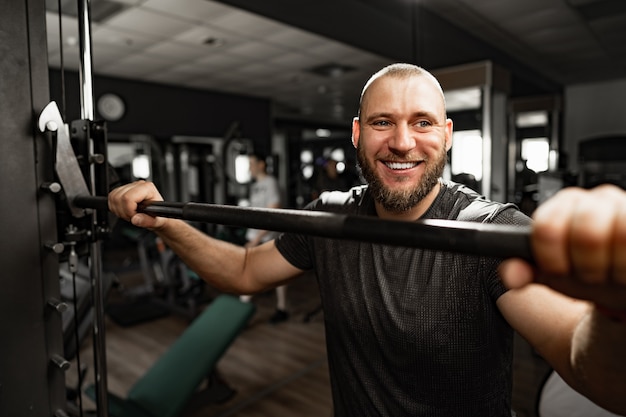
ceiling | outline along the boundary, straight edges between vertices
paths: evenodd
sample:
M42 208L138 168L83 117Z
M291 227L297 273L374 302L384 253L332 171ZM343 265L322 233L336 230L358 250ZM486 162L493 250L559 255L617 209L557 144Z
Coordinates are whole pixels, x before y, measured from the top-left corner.
M399 16L407 10L416 10L404 0L342 0L310 2L298 2L278 0L257 1L161 0L91 0L91 35L94 75L115 77L271 98L277 116L340 122L349 121L354 114L362 85L370 75L384 65L413 55L398 53L399 45L411 41L397 39L416 32L396 26L415 25L416 19ZM444 30L447 26L439 24L438 28L451 46L457 42L452 36L466 36L478 39L487 46L477 57L506 56L552 83L564 85L626 77L626 0L413 0L430 13L421 19L437 16L464 31ZM77 71L80 65L77 0L47 0L47 22L49 66ZM429 60L439 66L456 64L465 54L440 47L428 35L417 31L418 35L430 52ZM329 10L344 4L361 13L339 25L334 23L337 16ZM307 17L313 4L327 7L321 15ZM384 10L393 3L389 10L398 15L395 19L384 19ZM253 5L245 9L237 7L239 3ZM352 16L349 11L338 17ZM62 14L56 13L60 2ZM368 21L369 15L379 20ZM396 38L388 38L397 31Z
M626 1L618 0L421 0L428 8L454 22L470 33L506 52L550 79L565 85L626 77Z

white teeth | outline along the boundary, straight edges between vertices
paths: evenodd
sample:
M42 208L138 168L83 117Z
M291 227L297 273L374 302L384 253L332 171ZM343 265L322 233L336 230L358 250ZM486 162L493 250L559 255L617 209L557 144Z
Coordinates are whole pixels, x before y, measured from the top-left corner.
M409 169L417 165L417 163L411 162L407 163L391 162L384 163L388 168L396 170L407 169Z

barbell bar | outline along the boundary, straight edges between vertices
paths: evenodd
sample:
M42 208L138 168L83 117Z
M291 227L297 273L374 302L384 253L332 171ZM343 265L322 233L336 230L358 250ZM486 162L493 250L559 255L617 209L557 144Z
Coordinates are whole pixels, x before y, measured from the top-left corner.
M534 262L530 242L530 227L487 224L464 221L429 219L410 222L393 220L385 220L373 217L341 214L327 212L307 210L261 208L190 202L186 203L158 201L140 203L137 212L195 222L201 222L309 235L327 238L363 241L374 243L409 247L499 258L520 258L530 262ZM104 210L108 210L107 198L94 196L78 196L72 201L77 207Z

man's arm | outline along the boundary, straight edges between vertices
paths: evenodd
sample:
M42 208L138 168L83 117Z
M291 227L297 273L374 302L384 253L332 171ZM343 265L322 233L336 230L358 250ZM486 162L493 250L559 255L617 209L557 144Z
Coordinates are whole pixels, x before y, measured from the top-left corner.
M139 181L114 189L109 195L109 209L119 217L130 222L134 225L152 230L193 270L213 286L223 291L240 294L251 294L263 291L280 285L302 272L284 259L272 241L253 248L245 248L226 242L212 238L181 220L155 217L142 213L137 213L137 205L144 201L162 201L162 196L151 182Z
M551 365L569 385L601 406L619 414L626 414L626 361L623 356L626 351L626 323L612 320L598 310L597 304L626 313L626 193L616 187L604 186L592 190L566 189L536 210L531 240L537 265L533 267L519 260L511 260L502 264L501 273L505 283L511 290L498 299L498 306L507 320Z

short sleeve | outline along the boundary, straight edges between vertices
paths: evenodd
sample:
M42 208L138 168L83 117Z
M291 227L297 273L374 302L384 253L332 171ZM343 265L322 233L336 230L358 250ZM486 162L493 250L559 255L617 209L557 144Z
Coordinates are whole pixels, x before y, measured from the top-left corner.
M496 300L508 290L502 282L498 272L498 268L502 260L493 258L483 258L484 270L489 271L486 280L487 289L492 299ZM528 226L532 223L531 219L513 206L509 206L492 217L491 217L489 222L493 224L519 226Z
M275 243L276 247L283 257L290 263L297 268L303 270L309 270L313 268L313 263L310 254L309 246L307 237L299 234L283 233L276 238Z

